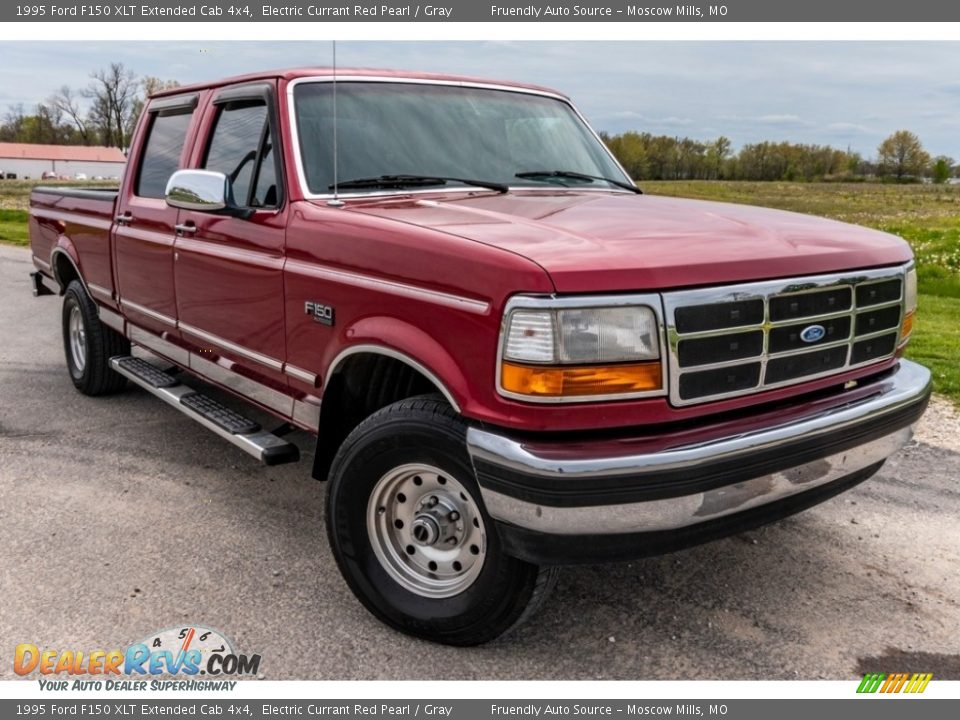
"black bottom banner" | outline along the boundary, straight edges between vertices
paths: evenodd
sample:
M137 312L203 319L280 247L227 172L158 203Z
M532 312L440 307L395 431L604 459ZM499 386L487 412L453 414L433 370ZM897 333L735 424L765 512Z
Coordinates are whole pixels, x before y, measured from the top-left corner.
M910 720L926 720L960 716L960 700L871 696L847 699L811 700L772 699L700 700L586 700L582 701L508 700L250 700L196 699L174 700L62 700L32 701L0 700L0 718L125 717L150 717L171 716L212 720L233 720L237 718L300 717L340 717L350 720L424 719L461 720L548 719L578 717L630 718L637 717L723 718L727 720L782 720L841 717L846 719L897 720L909 715Z

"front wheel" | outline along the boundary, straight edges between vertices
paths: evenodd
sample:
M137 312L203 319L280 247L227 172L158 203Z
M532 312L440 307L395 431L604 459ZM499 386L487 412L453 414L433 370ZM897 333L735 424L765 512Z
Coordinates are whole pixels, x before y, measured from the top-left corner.
M352 591L373 614L391 626L409 634L449 645L475 645L495 639L530 616L547 595L556 577L556 569L543 569L503 554L492 521L482 504L465 446L465 425L447 403L431 395L396 402L372 415L349 435L334 460L330 477L327 525L331 546L340 569Z

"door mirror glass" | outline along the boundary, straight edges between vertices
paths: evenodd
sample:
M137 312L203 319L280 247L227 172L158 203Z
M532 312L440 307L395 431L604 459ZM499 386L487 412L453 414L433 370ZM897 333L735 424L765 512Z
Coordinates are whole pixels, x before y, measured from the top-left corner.
M222 212L230 207L231 193L227 177L221 172L191 169L175 171L168 181L165 194L167 204L172 207L189 210L205 212Z
M228 177L223 172L193 169L175 171L167 184L165 196L168 205L175 208L195 211L206 212L244 219L250 218L255 213L253 209L238 206L234 201L232 185Z

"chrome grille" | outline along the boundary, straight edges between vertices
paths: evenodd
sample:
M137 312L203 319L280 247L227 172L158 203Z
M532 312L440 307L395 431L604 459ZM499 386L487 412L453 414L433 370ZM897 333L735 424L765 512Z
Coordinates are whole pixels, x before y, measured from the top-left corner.
M663 294L669 353L669 394L674 405L689 405L759 392L823 377L891 358L896 351L902 319L905 276L908 266L667 293Z

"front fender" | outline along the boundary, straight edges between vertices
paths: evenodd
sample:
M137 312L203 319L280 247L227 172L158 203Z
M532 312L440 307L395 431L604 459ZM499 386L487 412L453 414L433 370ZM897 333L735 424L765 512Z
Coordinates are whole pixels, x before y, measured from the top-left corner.
M397 318L384 316L368 316L358 320L345 329L343 336L346 342L330 349L325 360L326 370L323 387L327 387L332 376L338 371L345 360L352 355L366 352L383 354L405 362L431 380L459 413L469 398L468 386L463 371L449 352L435 339L417 327Z

